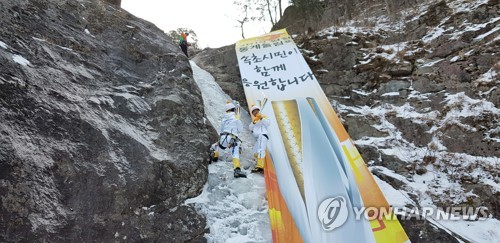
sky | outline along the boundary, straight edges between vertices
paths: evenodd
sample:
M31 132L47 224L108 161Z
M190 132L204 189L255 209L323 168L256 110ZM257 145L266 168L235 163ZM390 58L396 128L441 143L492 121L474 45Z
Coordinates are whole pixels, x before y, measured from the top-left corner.
M241 31L237 21L236 8L233 4L233 0L213 0L211 1L203 0L122 0L121 7L136 16L151 22L161 29L167 32L181 27L191 29L195 32L198 38L200 48L210 47L215 48L232 44L242 39ZM245 23L245 38L257 36L269 32L271 28L271 23L261 24L255 22Z

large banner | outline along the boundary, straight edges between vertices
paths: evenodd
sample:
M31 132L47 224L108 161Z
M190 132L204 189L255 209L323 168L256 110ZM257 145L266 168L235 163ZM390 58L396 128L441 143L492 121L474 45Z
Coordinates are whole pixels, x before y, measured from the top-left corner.
M279 30L262 36L242 40L236 43L236 51L244 89L248 104L262 106L262 113L270 117L271 123L265 169L265 176L270 218L274 242L408 242L408 238L396 217L382 217L369 220L364 217L356 217L355 209L366 207L386 208L389 212L389 205L351 140L317 81L294 42L285 30Z

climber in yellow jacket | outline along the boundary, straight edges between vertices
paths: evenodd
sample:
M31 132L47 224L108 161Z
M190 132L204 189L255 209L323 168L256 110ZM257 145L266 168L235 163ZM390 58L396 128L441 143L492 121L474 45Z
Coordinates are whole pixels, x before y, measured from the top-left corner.
M254 118L252 122L250 123L249 128L252 132L253 136L256 138L256 142L254 148L253 147L254 156L256 159L256 165L252 172L256 172L263 173L264 169L264 159L265 159L267 143L269 139L268 132L268 128L270 125L270 121L268 117L260 113L260 107L254 105L251 108L251 113Z

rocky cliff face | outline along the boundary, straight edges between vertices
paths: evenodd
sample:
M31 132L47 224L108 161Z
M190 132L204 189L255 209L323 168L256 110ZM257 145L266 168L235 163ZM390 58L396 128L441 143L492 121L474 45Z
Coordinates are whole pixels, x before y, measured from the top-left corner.
M420 180L430 186L424 193L412 188L410 194L420 194L420 202L429 197L436 205L487 206L496 218L500 217L497 197L500 192L498 186L498 161L500 157L500 142L498 138L500 96L499 83L500 58L495 53L499 52L499 17L500 4L496 1L442 1L434 4L422 4L411 10L403 9L403 19L391 24L382 18L367 19L375 26L364 27L360 21L352 21L349 28L333 26L315 35L298 35L296 40L306 54L306 59L315 72L325 92L333 101L334 106L344 120L350 135L356 140L365 160L376 165L384 166L412 180ZM447 181L421 179L428 173L436 173ZM451 196L442 198L442 193ZM398 151L388 151L396 147Z
M121 6L121 0L102 0L111 4L113 4L119 6Z
M275 29L287 27L324 90L374 174L405 193L417 206L486 206L494 217L499 218L499 172L500 145L498 125L500 121L500 74L499 42L500 4L496 0L466 1L455 0L439 1L355 1L358 11L345 10L335 15L341 6L352 6L343 1L329 1L338 4L339 8L332 8L330 13L326 12L315 25L303 25L290 8ZM439 236L432 232L431 227L416 227L410 222L402 222L414 242L422 239L421 234L427 239L441 238L451 240L446 236ZM200 54L201 61L216 73L232 74L226 67L213 65ZM220 55L233 55L235 64L234 45L217 50L209 50L204 52L216 52ZM238 76L224 78L238 82Z
M198 195L206 181L207 168L204 162L206 146L210 140L208 136L212 130L205 125L201 94L194 82L188 61L176 44L169 41L161 30L115 6L100 1L48 0L0 1L0 242L32 242L36 241L65 242L159 241L166 242L204 241L205 220L190 207L182 205L185 199Z
M326 0L321 2L321 5L308 11L302 11L293 5L286 9L284 15L277 24L273 26L273 30L286 28L288 32L293 34L298 33L303 33L307 31L316 31L333 25L338 26L346 25L350 20L357 20L364 22L369 18L380 16L384 16L395 19L400 17L401 11L417 7L423 3L432 2L428 0Z

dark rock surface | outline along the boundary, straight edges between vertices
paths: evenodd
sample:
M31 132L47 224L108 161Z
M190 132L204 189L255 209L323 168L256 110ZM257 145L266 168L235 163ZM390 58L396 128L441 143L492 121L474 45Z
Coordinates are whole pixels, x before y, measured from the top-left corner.
M119 6L121 6L121 0L102 0L111 4L113 4Z
M446 231L431 223L425 220L420 219L416 217L409 217L409 219L404 219L403 221L400 217L400 221L403 227L404 227L411 242L430 242L428 241L436 242L449 243L453 242L454 243L463 242L464 239L457 240L456 236L451 235Z
M96 0L81 1L67 0L0 1L0 118L0 242L112 242L116 241L147 242L167 242L204 241L205 219L192 208L183 204L185 200L200 193L207 177L207 166L204 161L206 146L213 131L203 123L204 111L200 92L195 84L188 61L175 43L170 42L163 32L150 23L135 17L116 6Z
M315 13L308 10L304 15L296 6L291 6L286 9L283 16L277 24L273 26L273 30L285 28L292 34L298 34L313 30L316 31L334 25L338 26L343 25L350 20L357 19L365 22L367 18L383 15L396 16L402 9L416 7L419 3L428 2L428 0L326 0L322 2L322 7Z

